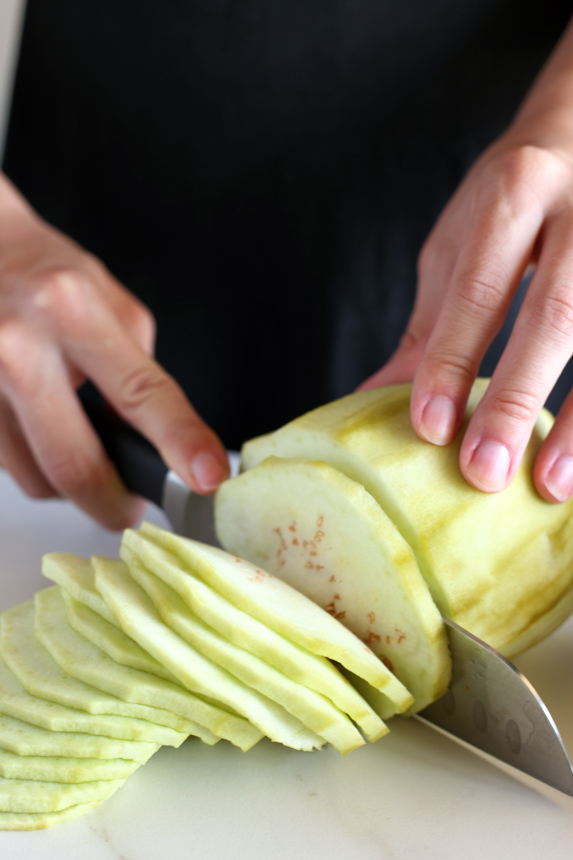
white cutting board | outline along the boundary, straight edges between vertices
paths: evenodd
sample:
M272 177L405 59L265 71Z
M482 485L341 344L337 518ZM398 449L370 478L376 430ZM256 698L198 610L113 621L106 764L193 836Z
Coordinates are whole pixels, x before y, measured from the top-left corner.
M26 833L0 833L0 860L187 860L375 860L542 860L569 860L573 854L573 799L504 767L497 766L416 721L393 720L390 735L343 758L332 750L301 754L264 741L245 754L222 742L211 748L189 740L179 750L161 749L147 765L138 770L118 793L95 812L51 830ZM21 495L4 473L0 473L0 610L29 598L48 583L40 575L41 554L50 551L68 551L83 554L116 554L120 537L103 531L64 502L32 502ZM519 665L547 702L568 748L573 753L573 619L546 641L519 659ZM151 509L147 518L164 525L161 513Z

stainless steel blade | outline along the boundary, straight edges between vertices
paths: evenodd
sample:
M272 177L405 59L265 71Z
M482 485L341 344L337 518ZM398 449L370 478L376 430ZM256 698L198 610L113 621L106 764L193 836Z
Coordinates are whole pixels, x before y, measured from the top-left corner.
M215 546L220 546L215 534L214 517L214 495L206 496L192 492L189 488L173 471L169 471L166 476L163 488L161 507L172 525L175 533ZM240 453L235 451L227 451L231 477L237 476L240 468Z
M559 732L545 704L528 681L511 662L494 649L450 620L444 619L448 632L453 661L452 681L448 692L418 715L420 719L434 725L559 790L573 797L573 769Z
M573 797L573 770L558 730L547 708L532 686L513 664L494 649L450 620L444 619L448 632L453 661L452 681L448 693L416 716L421 720L446 732L548 784ZM213 496L202 496L194 493L172 472L168 472L164 485L162 507L177 533L213 545L219 545L214 530ZM228 451L232 477L239 472L240 454Z

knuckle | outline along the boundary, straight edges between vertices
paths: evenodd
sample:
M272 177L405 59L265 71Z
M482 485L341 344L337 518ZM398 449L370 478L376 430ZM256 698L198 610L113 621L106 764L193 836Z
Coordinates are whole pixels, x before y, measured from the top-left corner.
M456 353L451 351L445 352L440 350L433 352L431 359L430 375L437 379L445 377L459 381L469 386L474 382L477 372L477 368L475 362L471 356Z
M5 385L12 390L21 391L26 391L35 387L36 365L30 358L29 341L24 328L19 322L12 320L4 320L0 325L0 378Z
M93 291L91 279L80 267L59 269L44 274L38 278L34 292L34 310L50 320L57 330L66 332L83 328L88 321L93 310Z
M509 186L514 185L518 186L525 180L531 178L545 161L547 153L542 149L533 145L524 145L511 148L501 154L496 163L498 174L501 175Z
M523 207L528 205L537 195L536 189L548 182L552 183L563 178L565 167L564 160L551 151L532 144L528 144L509 148L486 165L484 175L485 182L484 189L488 195L493 190L498 204L506 206L509 215L518 216Z
M129 413L137 412L144 406L168 390L173 384L168 376L153 362L140 365L132 370L122 381L119 392L119 396L122 407Z
M140 343L151 349L155 340L156 330L156 325L155 318L151 311L143 304L137 301L129 302L129 304L124 315L124 319L128 329L132 331L138 343Z
M86 457L69 453L52 460L47 467L50 482L62 495L68 498L81 498L98 493L106 484L107 476L107 471L96 462Z
M534 312L535 322L553 335L557 335L569 342L573 337L573 298L570 288L553 289L550 294L545 295L538 304Z
M21 352L23 344L22 330L19 325L12 321L4 320L0 325L0 367L10 366L21 358Z
M540 147L529 144L512 147L499 155L492 165L497 176L501 178L507 187L518 187L523 183L535 178L537 174L554 160L552 154Z
M479 268L466 271L459 277L455 292L455 296L463 311L482 317L486 313L496 312L506 304L506 292L504 288L504 280L502 274L495 271Z
M515 389L502 389L496 393L488 405L492 412L517 423L529 422L535 418L539 409L539 405L536 397L531 392Z

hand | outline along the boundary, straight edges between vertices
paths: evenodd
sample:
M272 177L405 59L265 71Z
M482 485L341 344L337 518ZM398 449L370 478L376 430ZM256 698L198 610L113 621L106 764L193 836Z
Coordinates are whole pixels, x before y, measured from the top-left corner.
M83 410L74 389L90 378L115 410L154 444L169 467L197 492L211 492L228 474L227 458L221 442L197 415L174 380L153 360L154 322L150 312L112 276L99 261L37 217L5 177L0 176L0 463L27 494L38 499L63 495L105 526L118 529L134 523L141 511L141 503L126 491Z
M363 384L362 388L414 379L410 412L414 429L425 440L440 445L449 443L459 428L467 398L485 351L498 331L525 271L534 264L535 271L511 336L487 392L468 425L460 450L460 469L469 483L486 492L499 492L510 483L523 454L537 416L560 373L573 352L573 66L573 31L571 27L509 130L477 161L438 221L420 254L418 293L408 328L399 348L385 367ZM534 473L535 485L543 498L551 502L565 501L573 495L573 393L565 402L537 458Z

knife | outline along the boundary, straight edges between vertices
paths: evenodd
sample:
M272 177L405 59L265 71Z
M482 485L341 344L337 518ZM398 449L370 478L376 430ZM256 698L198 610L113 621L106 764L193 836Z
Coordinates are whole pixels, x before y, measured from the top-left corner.
M418 719L573 797L573 768L556 725L548 709L531 684L512 663L487 644L449 619L444 618L453 664L452 679L448 691L438 700L416 715ZM213 545L219 545L214 530L214 497L196 494L172 471L168 469L155 448L93 394L82 395L82 403L107 452L128 488L163 509L176 533ZM239 452L228 452L231 477L239 473L240 456Z

